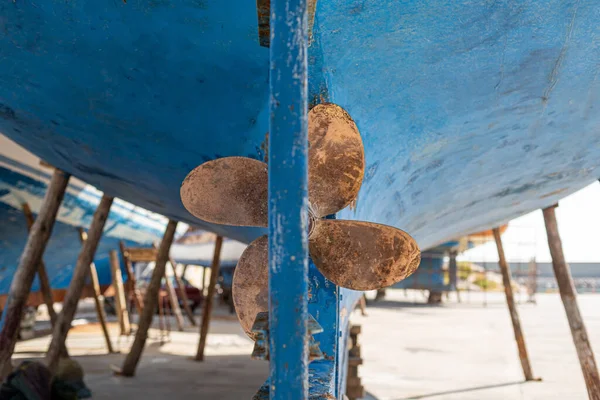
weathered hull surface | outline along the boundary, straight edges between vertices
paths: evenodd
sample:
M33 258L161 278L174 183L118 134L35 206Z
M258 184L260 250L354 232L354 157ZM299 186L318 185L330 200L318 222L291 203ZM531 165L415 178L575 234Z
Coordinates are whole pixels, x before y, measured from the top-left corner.
M596 39L600 6L595 0L536 2L470 2L441 0L426 2L364 1L335 0L318 2L309 57L311 98L333 101L344 107L356 121L365 142L367 173L355 210L342 215L397 226L411 232L424 249L467 232L477 231L551 203L593 181L600 175L598 134L598 63L600 55ZM182 208L178 187L189 170L204 161L228 155L241 155L262 159L267 125L268 49L259 45L256 3L236 0L228 3L195 0L135 1L126 2L4 2L0 7L2 60L0 64L0 131L47 161L109 193L153 211L181 220L198 223ZM258 234L255 229L202 226L247 242Z

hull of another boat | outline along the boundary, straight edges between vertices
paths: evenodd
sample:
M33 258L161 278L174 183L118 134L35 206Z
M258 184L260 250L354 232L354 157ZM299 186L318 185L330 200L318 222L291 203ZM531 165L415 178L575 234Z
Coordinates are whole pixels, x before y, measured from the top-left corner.
M36 215L39 210L52 170L41 166L38 158L26 152L0 135L0 235L0 309L4 302L27 238L27 227L22 205L26 202ZM52 287L59 301L70 282L72 274L81 246L77 227L88 228L101 195L97 190L74 178L70 183L44 256L45 263ZM111 277L108 252L112 250L118 250L120 239L129 245L149 245L160 239L166 223L164 218L145 211L117 199L113 206L94 260L102 287L111 284ZM42 303L39 294L39 283L36 277L32 288L31 305Z

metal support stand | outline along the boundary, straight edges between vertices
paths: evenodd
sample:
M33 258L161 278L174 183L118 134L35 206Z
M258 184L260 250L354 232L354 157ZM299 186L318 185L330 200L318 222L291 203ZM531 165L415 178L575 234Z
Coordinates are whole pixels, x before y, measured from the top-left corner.
M148 334L148 330L151 326L154 314L157 307L158 296L167 261L168 261L170 248L173 241L177 225L176 221L169 220L162 240L159 249L155 265L150 282L147 288L144 300L143 310L140 316L138 327L131 349L124 361L122 369L117 372L124 376L130 377L134 375L146 342Z
M200 328L200 335L197 353L195 359L197 361L204 361L204 353L206 342L212 311L212 305L215 295L215 288L219 274L220 262L220 257L223 240L223 236L217 236L215 242L215 246L211 270L210 281L208 289L208 293L205 301Z
M494 228L493 233L498 251L499 259L499 264L503 279L503 283L508 307L510 314L515 337L517 343L520 361L526 381L540 380L535 378L534 378L528 354L517 308L514 300L514 296L512 286L511 273L506 260L499 228Z
M559 234L555 212L556 205L543 209L543 213L554 272L556 277L561 297L563 303L582 370L588 393L590 400L600 400L600 378L596 364L592 348L589 342L585 325L579 310L576 297L576 291L571 274L570 269L565 260L563 252L561 239Z
M56 168L45 196L38 216L33 225L11 285L8 298L0 322L0 376L6 371L10 370L11 357L14 350L21 319L34 278L53 228L60 205L63 199L70 176Z
M307 0L271 0L270 19L270 118L268 162L269 188L269 289L270 301L269 312L270 350L270 399L303 400L308 398L308 288L308 168L307 164L308 148L307 48L308 44L307 25Z
M50 371L55 371L62 351L65 345L66 338L76 311L78 302L81 296L86 279L105 225L113 200L110 196L104 195L101 200L94 214L93 219L88 232L88 239L84 242L78 257L71 281L64 300L62 310L58 316L56 324L53 330L52 340L47 353L46 360Z

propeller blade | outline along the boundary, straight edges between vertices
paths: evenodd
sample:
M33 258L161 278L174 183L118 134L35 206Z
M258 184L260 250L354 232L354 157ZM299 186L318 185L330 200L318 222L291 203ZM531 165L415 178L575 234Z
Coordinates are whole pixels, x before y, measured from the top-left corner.
M238 318L242 327L248 336L254 339L254 334L251 329L258 313L268 311L269 307L268 276L268 238L266 235L257 239L250 244L242 254L239 260L234 273L232 287L233 300Z
M420 250L415 240L404 231L385 225L359 221L337 220L317 220L309 239L310 253L314 263L327 279L342 287L357 290L371 290L387 287L407 277L416 270L420 262Z
M365 165L363 144L357 126L346 111L337 105L330 103L316 105L308 114L309 156L308 162L309 176L309 201L315 214L320 218L335 213L350 204L357 196L363 179Z
M196 217L202 220L213 223L240 226L251 226L268 227L268 185L267 164L257 160L243 157L226 157L204 163L190 172L182 184L180 191L182 201L186 209Z

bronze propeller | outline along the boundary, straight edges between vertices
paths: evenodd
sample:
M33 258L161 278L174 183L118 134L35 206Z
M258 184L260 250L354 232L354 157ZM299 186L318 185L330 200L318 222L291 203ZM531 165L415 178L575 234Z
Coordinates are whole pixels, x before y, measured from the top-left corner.
M328 103L315 106L308 114L309 238L309 249L312 260L325 277L339 286L356 290L371 290L389 286L407 277L415 271L420 261L420 250L413 238L404 231L390 226L359 221L322 219L343 209L356 199L363 180L365 165L363 143L356 125L345 110L334 104ZM239 226L268 227L268 166L260 161L243 157L227 157L204 163L193 170L185 179L181 188L181 198L186 209L195 216L208 222ZM257 313L268 310L268 241L265 235L250 244L239 260L233 279L233 296L239 319L245 331L249 334Z

